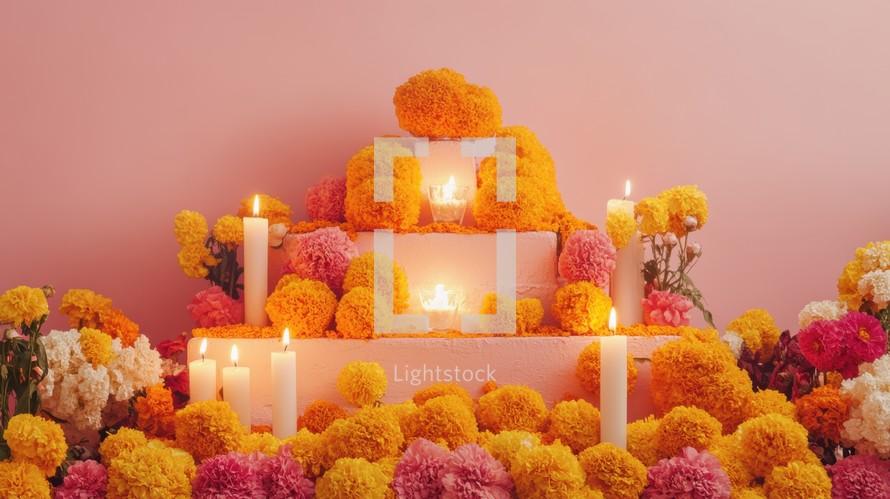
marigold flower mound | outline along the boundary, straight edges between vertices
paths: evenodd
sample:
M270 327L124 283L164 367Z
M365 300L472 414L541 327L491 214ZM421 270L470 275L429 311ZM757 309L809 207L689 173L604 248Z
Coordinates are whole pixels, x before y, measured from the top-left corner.
M312 280L303 280L298 282L294 282L272 293L269 297L265 308L274 327L280 331L287 327L299 337L317 337L322 336L333 318L338 304L336 296L324 282Z
M373 292L370 288L362 287L354 287L344 294L337 306L335 314L336 329L338 334L344 338L353 339L368 339L376 337L375 328L375 316L381 323L388 331L390 322L386 321L386 312L382 307L387 305L377 303ZM380 317L375 313L380 308Z
M388 383L384 369L376 362L355 361L344 366L337 378L337 388L340 394L351 404L357 407L361 407L379 401L385 393Z
M357 244L340 227L325 227L309 233L297 234L293 236L293 244L289 253L290 259L286 269L305 279L311 279L323 282L336 292L340 291L351 260L359 255Z
M573 452L577 453L600 442L600 411L590 403L585 400L562 401L556 404L550 413L549 420L550 424L545 440L549 442L559 441L563 444L569 446Z
M882 460L874 456L860 454L847 457L826 468L832 480L832 496L847 499L876 499L890 497L890 461Z
M110 311L112 306L112 301L109 299L88 289L71 289L63 295L59 311L67 316L70 324L72 328L80 328L85 327L98 328L100 324L100 314Z
M243 438L241 446L241 453L248 455L255 453L260 453L267 456L273 456L277 455L282 445L282 440L271 433L267 432L261 432L257 431L249 434Z
M269 219L269 225L284 223L288 228L291 224L290 218L293 213L292 208L278 197L264 194L259 194L259 214L255 216L253 210L254 206L255 196L249 196L241 199L239 209L237 214L240 218L259 216L257 217Z
M558 269L560 276L569 282L590 281L602 288L608 285L611 274L615 270L616 250L609 236L599 231L591 230L575 230L564 244L558 260Z
M558 247L560 251L573 232L577 230L598 230L597 226L591 223L582 220L570 212L566 211L557 217Z
M345 210L346 220L357 230L371 230L377 228L405 229L416 224L419 218L421 198L421 173L419 160L414 156L412 151L394 142L380 142L375 145L365 147L353 156L347 164ZM375 160L381 165L392 165L392 173L383 172L375 177ZM392 192L392 202L375 202L375 186L378 198L381 194Z
M108 435L99 446L98 450L103 462L108 463L112 460L120 455L130 452L135 449L148 444L148 439L143 431L125 427L121 427L116 432Z
M196 467L191 455L181 450L168 447L158 441L153 441L130 452L120 455L111 461L108 466L108 482L107 497L111 499L136 497L169 498L187 498L191 496L191 482L196 472Z
M338 223L345 221L346 177L340 177L326 176L313 186L308 189L305 200L305 206L309 217L314 220L325 220Z
M636 458L647 467L654 465L660 458L656 444L655 435L661 421L650 414L646 418L632 422L627 425L627 440L626 444L628 452Z
M315 492L318 499L385 499L389 491L389 480L380 468L363 458L341 458L324 475L317 480Z
M648 483L641 497L648 499L667 497L700 497L728 499L731 493L731 484L726 474L722 469L718 460L706 451L700 452L688 447L681 450L678 456L660 460L655 466L649 468L647 476Z
M408 431L405 436L407 440L423 438L452 449L467 443L475 443L478 438L478 427L472 408L467 405L465 400L456 395L445 395L428 400L409 416L406 426Z
M462 74L449 68L427 70L413 76L395 90L393 102L397 119L401 128L418 137L447 138L478 137L486 137L494 135L501 128L501 107L495 94L486 87L468 83Z
M321 433L326 429L336 420L345 418L349 416L349 412L335 403L324 400L316 400L308 405L302 414L298 419L298 428L304 428L314 433Z
M197 212L189 210L183 210L174 216L174 235L177 243L182 246L199 244L203 244L209 234L209 230L207 222L204 216Z
M247 430L240 422L237 415L226 402L212 400L192 403L177 412L175 416L175 425L176 445L189 453L199 462L206 458L234 451L239 451Z
M658 198L665 203L668 213L668 229L680 238L687 234L685 218L691 216L697 220L697 229L700 230L708 220L708 207L706 195L695 185L683 185L668 189L659 194Z
M399 424L399 419L396 413L383 407L366 406L347 418L334 421L322 434L319 446L321 453L321 461L324 469L329 469L339 458L363 458L369 461L376 461L382 458L397 456L405 440Z
M516 491L519 497L542 498L563 498L567 499L580 497L586 484L586 475L578 460L569 447L557 443L552 445L539 445L528 448L523 447L516 452L511 462L510 473L514 481Z
M582 351L578 358L575 373L583 389L590 393L594 398L598 398L600 393L601 351L601 345L599 341L593 341L586 347ZM627 355L627 388L628 394L632 393L638 374L638 369L636 366L632 355Z
M640 219L640 230L643 235L648 236L654 236L658 234L664 235L668 230L669 217L667 204L664 200L654 197L648 197L643 199L635 204L635 216Z
M726 473L731 483L734 491L735 489L752 486L756 478L740 459L739 456L741 451L739 435L734 434L731 434L722 436L714 441L708 449L709 452L717 458L721 466Z
M516 386L508 385L499 388L479 398L476 414L480 429L489 430L496 433L508 430L520 430L532 432L538 432L542 430L547 421L548 411L543 399L539 393L525 386Z
M426 402L435 398L450 395L456 396L470 409L475 411L475 403L468 391L456 383L450 383L438 382L416 391L412 397L413 402L418 406L423 406Z
M410 297L407 277L402 267L386 255L370 252L366 252L351 260L350 264L344 279L343 290L346 293L357 287L363 287L375 291L375 280L374 275L375 263L380 268L383 281L387 286L376 294L383 300L393 302L393 313L399 314L407 310ZM386 272L389 262L392 262L392 275ZM391 293L388 288L392 289Z
M514 431L508 430L496 434L492 434L488 440L483 446L493 457L503 464L509 472L513 457L522 449L529 449L533 447L541 445L541 439L539 434L525 431Z
M603 330L607 324L609 315L612 305L611 299L598 287L594 283L587 281L579 281L564 285L556 291L555 297L552 307L553 314L560 323L562 328L577 334L585 334Z
M771 315L765 309L752 309L745 312L726 326L726 331L732 331L742 337L749 349L758 354L759 360L764 361L771 357L782 331L776 325Z
M28 414L18 414L9 419L8 424L3 436L14 460L34 464L46 476L53 476L57 468L65 459L68 448L62 428L55 422L41 417Z
M307 477L316 477L322 473L322 462L324 458L324 450L322 447L322 435L310 432L308 429L300 428L296 434L282 440L282 448L288 447L291 455L294 460L300 464Z
M514 300L509 297L503 296L499 297L497 294L492 293L484 295L480 312L482 314L496 314L498 309L498 302L504 303L507 307L514 306L516 311L515 333L521 335L526 335L538 333L544 314L543 306L539 300L535 298L523 298L518 300ZM493 326L498 330L510 330L506 327L502 328L498 325Z
M797 399L794 403L799 421L807 430L811 436L826 444L832 443L836 444L840 442L844 424L849 419L852 402L848 396L842 395L837 387L827 385L816 387L813 391Z
M578 456L579 463L587 475L587 483L590 487L603 491L605 497L612 499L635 499L640 496L647 483L647 468L637 459L627 451L610 443L600 443L581 452Z
M785 465L777 466L765 477L764 486L764 492L771 499L790 499L797 498L820 499L828 499L832 497L832 483L825 469L820 464L806 463L799 461L793 461Z
M804 461L810 451L808 447L807 432L805 428L793 420L778 414L768 414L747 421L740 425L736 431L740 445L739 458L750 471L757 477L766 477L774 467L784 465L794 461Z
M40 469L31 463L14 460L0 461L0 490L6 497L24 499L45 499L51 497L49 484Z
M788 400L784 394L775 390L769 389L756 391L749 399L749 403L746 415L748 419L772 413L776 414L780 414L796 421L798 419L796 405Z
M164 386L163 382L148 387L144 396L137 397L134 403L134 408L137 414L136 424L139 429L153 436L162 438L173 437L175 432L175 412L172 391Z
M537 153L533 156L514 156L512 152L499 152L482 160L477 177L477 185L495 184L500 178L508 181L512 178L520 178L527 179L540 193L544 201L545 209L551 214L551 221L566 212L566 208L556 184L556 176L554 163L548 152ZM501 168L506 171L498 171L498 165L508 165L512 162L515 170L507 166Z
M552 213L548 211L545 195L536 179L525 177L503 177L494 182L486 182L479 187L474 198L473 213L477 226L490 230L501 229L514 229L518 231L535 231L550 230L554 228ZM502 196L515 201L498 202L497 194L500 189Z
M661 456L665 458L676 456L685 447L691 447L698 451L706 449L717 439L721 436L722 426L720 422L705 411L695 407L677 406L672 409L662 417L655 434L656 446Z

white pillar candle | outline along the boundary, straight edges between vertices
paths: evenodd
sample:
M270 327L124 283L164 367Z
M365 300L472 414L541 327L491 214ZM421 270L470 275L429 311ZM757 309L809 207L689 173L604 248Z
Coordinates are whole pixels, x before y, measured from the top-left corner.
M269 230L268 219L258 217L259 213L259 199L256 195L254 202L254 217L247 217L243 218L244 230L244 290L245 324L255 326L264 326L268 323L265 308L268 293L268 264Z
M250 382L250 370L246 367L240 367L237 365L238 359L237 345L233 345L231 355L233 366L224 368L223 371L223 399L230 404L231 407L238 416L240 422L250 431L251 419Z
M296 356L294 351L287 351L290 340L289 330L285 329L282 340L284 345L284 351L271 353L272 418L272 431L275 436L282 439L297 433L296 423L297 416L296 379L297 374L296 367Z
M635 232L626 246L617 250L616 265L610 281L610 293L613 304L616 309L621 320L620 324L625 326L642 323L643 319L642 301L644 297L644 282L642 274L643 260L643 245L639 232ZM630 194L630 180L626 184L626 192L625 199L610 199L607 204L607 213L624 212L633 217L635 205L633 201L626 199Z
M628 397L627 396L627 337L622 335L600 336L601 353L600 394L601 428L601 441L611 443L626 450L626 434ZM616 324L615 309L613 308L610 315L610 331L614 334Z
M207 347L207 339L203 338L200 349L201 360L192 361L189 365L189 383L190 403L216 399L217 387L216 382L217 378L216 361L211 359L205 359L205 355Z

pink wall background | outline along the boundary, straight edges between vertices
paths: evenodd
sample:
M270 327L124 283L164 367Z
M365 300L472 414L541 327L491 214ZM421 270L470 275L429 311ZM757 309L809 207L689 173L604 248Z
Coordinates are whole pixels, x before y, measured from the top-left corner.
M395 86L422 69L450 66L495 90L504 109L504 124L524 124L535 130L556 159L560 187L569 208L580 216L602 224L607 198L620 195L625 177L633 179L637 198L681 183L698 183L711 198L711 220L699 236L706 254L694 274L721 326L749 307L768 307L782 327L795 327L797 310L809 300L833 297L836 277L856 246L890 236L890 145L890 60L886 55L890 4L882 2L588 2L373 2L55 2L14 2L0 1L0 183L3 205L0 215L0 289L51 282L62 292L71 287L90 287L112 298L156 341L190 327L184 304L205 282L186 278L177 267L171 219L182 208L196 209L211 219L236 210L239 199L256 191L280 195L302 218L304 190L326 174L340 174L351 155L377 135L399 132L390 100ZM51 326L63 325L57 312Z

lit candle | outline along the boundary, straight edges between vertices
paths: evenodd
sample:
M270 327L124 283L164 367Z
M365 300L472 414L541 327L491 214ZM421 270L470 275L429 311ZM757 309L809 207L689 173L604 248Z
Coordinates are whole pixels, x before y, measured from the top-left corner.
M249 431L251 422L250 381L250 371L248 367L238 367L238 353L237 346L233 344L231 352L232 367L227 367L223 369L223 398L227 402L238 416L239 420Z
M458 306L459 298L457 291L451 290L446 290L444 284L436 284L431 292L427 290L421 293L421 303L424 313L429 316L430 329L434 331L447 331L451 330Z
M272 431L275 436L282 439L297 433L296 423L297 419L296 378L297 374L296 367L296 353L287 349L290 342L290 335L289 330L285 328L282 339L284 347L283 351L271 353L272 420Z
M466 209L469 186L456 186L455 177L451 176L449 180L446 184L429 186L429 196L432 215L434 222L451 222L459 224L462 222Z
M600 395L601 427L601 441L611 443L626 450L626 443L627 407L628 403L627 392L627 337L622 335L615 335L617 323L615 307L610 311L609 328L612 335L600 337L601 352Z
M205 338L201 341L200 351L201 359L193 361L189 363L189 378L190 402L196 402L216 399L216 393L217 389L216 384L216 361L205 359L207 347L207 339Z
M247 217L243 218L244 232L244 290L245 324L256 326L264 326L268 323L265 307L268 294L267 289L268 269L269 231L268 219L259 217L259 197L255 196L253 211L254 217Z
M630 325L642 323L643 319L642 301L644 297L644 282L642 274L643 258L643 246L640 234L637 230L633 235L627 245L617 251L615 268L610 281L610 292L613 303L622 321L620 325ZM626 180L625 199L612 199L608 201L607 212L611 213L623 211L634 217L634 202L628 199L631 188L630 181Z

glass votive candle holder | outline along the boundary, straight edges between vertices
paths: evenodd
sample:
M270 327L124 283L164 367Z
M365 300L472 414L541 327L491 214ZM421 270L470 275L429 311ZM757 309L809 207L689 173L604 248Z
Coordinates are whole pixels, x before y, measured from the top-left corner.
M453 184L453 176L449 183L429 186L429 199L433 221L436 222L447 222L461 224L466 210L469 188L468 186L458 186Z
M460 294L458 290L448 290L441 284L437 284L433 288L425 289L420 292L421 305L424 313L429 319L430 331L443 332L452 330L455 317L456 317L460 298Z

